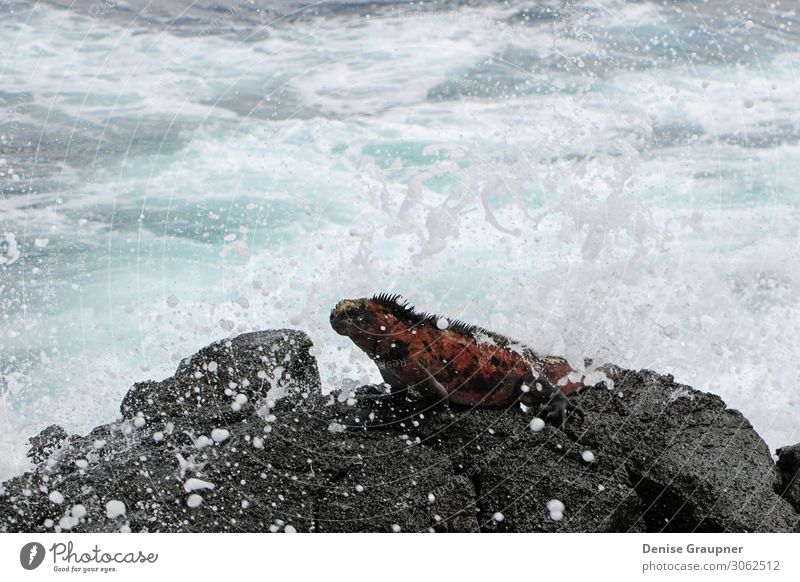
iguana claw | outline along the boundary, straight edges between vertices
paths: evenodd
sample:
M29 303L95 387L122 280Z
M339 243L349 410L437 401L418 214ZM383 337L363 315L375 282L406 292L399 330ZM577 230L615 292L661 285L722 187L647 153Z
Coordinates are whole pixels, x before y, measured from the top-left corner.
M547 422L563 429L569 416L575 414L583 421L585 417L585 411L578 405L577 405L566 396L557 391L550 400L544 405L540 409L538 416L542 418Z

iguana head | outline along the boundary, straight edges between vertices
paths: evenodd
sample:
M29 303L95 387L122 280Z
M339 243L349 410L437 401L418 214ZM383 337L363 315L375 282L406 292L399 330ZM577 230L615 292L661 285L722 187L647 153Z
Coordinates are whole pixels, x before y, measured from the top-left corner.
M373 318L368 305L369 299L362 298L360 299L346 299L338 302L331 312L330 317L330 323L334 330L341 335L350 336L361 333L370 333L373 322Z
M372 356L383 353L392 347L393 341L384 341L397 338L397 334L413 328L421 322L418 317L399 295L378 294L370 298L346 299L339 302L331 311L330 322L334 330L341 335L348 337L358 346Z

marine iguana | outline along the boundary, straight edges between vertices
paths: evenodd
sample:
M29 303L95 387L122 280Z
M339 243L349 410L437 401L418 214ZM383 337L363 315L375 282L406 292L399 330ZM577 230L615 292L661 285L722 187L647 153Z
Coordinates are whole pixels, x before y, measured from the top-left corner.
M532 408L546 420L563 427L569 415L574 413L583 418L585 412L566 397L586 387L579 381L575 381L574 370L564 358L540 355L532 350L505 337L480 327L430 314L417 312L399 296L382 293L369 298L341 300L330 313L330 323L336 332L349 338L375 362L385 383L389 385L388 397L405 396L410 389L420 393L423 407L431 407L448 402L458 405L484 407L510 406L517 402Z

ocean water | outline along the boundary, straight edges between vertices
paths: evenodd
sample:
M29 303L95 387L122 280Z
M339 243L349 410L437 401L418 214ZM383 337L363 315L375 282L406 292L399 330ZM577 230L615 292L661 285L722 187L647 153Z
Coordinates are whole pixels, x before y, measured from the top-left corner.
M327 314L337 299L399 291L420 308L481 324L546 352L674 374L678 380L720 395L745 414L772 448L800 441L800 341L800 106L800 20L797 2L728 1L354 2L174 2L57 0L0 4L0 479L25 470L26 439L51 422L79 432L116 418L119 401L133 381L170 376L181 359L211 341L258 328L296 327L312 335L326 389L379 379L373 364L329 328Z

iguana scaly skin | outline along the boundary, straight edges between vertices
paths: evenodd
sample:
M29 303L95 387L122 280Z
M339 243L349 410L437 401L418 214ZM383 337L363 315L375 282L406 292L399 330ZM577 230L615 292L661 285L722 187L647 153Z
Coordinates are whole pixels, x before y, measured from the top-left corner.
M564 358L539 355L530 349L485 329L437 316L417 312L398 295L379 294L374 297L340 301L331 312L330 321L335 331L348 337L376 363L384 380L391 388L391 394L397 395L412 389L422 395L425 403L432 405L448 402L459 405L485 407L504 407L519 402L536 409L546 420L563 425L571 412L584 413L565 397L585 387L580 381L574 381L578 376Z

